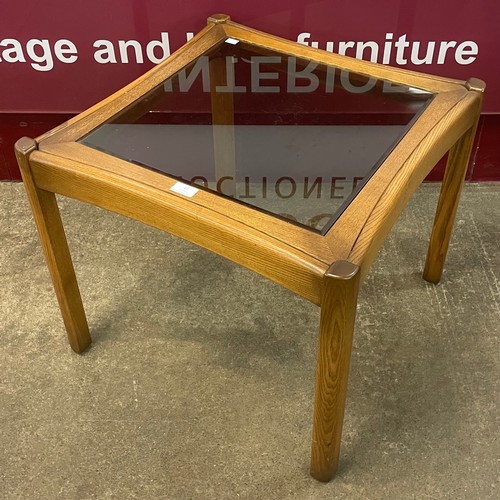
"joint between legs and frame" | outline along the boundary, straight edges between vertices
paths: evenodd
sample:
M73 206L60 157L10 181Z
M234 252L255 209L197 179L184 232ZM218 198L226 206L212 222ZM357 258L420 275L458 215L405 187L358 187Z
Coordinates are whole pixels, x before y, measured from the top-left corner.
M34 139L27 137L21 137L15 144L15 150L17 157L21 156L26 157L33 151L37 149L38 145Z
M476 78L470 78L470 79L466 81L465 86L469 91L474 91L484 93L486 88L486 84L483 80Z
M344 260L334 261L325 273L325 277L346 280L352 279L360 270L359 266L348 261Z
M214 14L207 18L207 24L221 24L231 20L230 16L226 14Z

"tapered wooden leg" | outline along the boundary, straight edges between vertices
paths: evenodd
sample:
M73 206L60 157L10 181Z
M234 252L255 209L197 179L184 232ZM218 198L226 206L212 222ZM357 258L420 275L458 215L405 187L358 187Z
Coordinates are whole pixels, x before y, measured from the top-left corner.
M473 127L464 134L451 149L449 153L444 177L439 198L427 256L423 274L423 278L428 282L439 283L442 274L457 210L461 193L467 170L479 119L480 104L477 118ZM482 95L484 91L484 83L472 78L468 83L469 90L478 92Z
M426 261L423 274L424 279L429 282L438 283L442 274L459 201L462 188L467 170L469 157L474 135L470 129L453 147L449 152L447 164L439 198Z
M58 300L71 347L75 352L80 353L90 345L91 340L79 290L60 215L54 193L38 189L34 182L29 163L28 157L31 152L36 149L36 143L32 139L22 138L16 144L16 153L24 183L30 202L44 252Z
M347 261L338 261L333 264L325 275L322 294L320 328L316 381L316 387L310 472L315 479L326 482L334 476L338 463L349 370L359 282L359 267Z

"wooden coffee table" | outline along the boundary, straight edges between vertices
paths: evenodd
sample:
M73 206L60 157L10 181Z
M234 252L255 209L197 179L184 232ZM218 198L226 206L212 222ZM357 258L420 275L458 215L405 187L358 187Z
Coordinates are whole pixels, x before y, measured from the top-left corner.
M117 93L37 139L19 139L16 152L72 349L79 354L89 346L91 339L56 200L55 192L128 216L202 246L271 279L321 307L312 446L311 475L320 481L329 481L335 473L338 461L358 291L389 231L415 190L442 156L449 152L423 278L436 284L440 279L481 107L484 83L476 79L463 82L384 66L310 48L236 24L226 14L209 17L207 27L173 55Z

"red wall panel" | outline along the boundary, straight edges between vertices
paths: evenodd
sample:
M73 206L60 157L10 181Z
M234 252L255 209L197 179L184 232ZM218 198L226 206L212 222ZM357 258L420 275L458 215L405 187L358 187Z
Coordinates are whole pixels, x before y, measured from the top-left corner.
M26 0L21 3L3 3L0 21L0 179L18 178L17 168L13 162L12 145L18 137L24 135L34 136L64 120L67 114L78 112L110 94L149 69L153 65L148 59L145 49L148 43L168 36L168 47L172 52L186 41L187 33L199 31L206 23L206 17L216 12L225 12L238 22L294 40L300 37L307 43L338 51L342 42L354 42L346 53L355 56L361 42L375 42L378 51L377 60L411 69L462 79L475 76L488 82L484 111L488 115L482 123L481 138L471 173L473 179L500 179L499 151L494 138L499 132L498 118L490 115L500 113L500 74L498 66L500 3L492 0L478 0L472 5L451 0L408 2L401 0L388 0L383 3L363 0L354 3L336 0L277 0L273 2L254 0L251 4L224 0L119 0L75 2ZM137 62L129 51L127 63L120 55L119 43L133 39L140 43L143 62ZM99 63L96 51L106 44L115 50L116 62ZM365 50L360 56L370 59L371 51ZM157 47L155 54L160 58L161 50Z

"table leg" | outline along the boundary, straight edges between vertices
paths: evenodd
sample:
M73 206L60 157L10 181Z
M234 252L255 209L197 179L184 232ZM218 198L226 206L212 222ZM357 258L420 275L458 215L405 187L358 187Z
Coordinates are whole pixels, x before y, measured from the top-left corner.
M461 137L449 152L445 173L438 202L424 270L423 277L426 281L437 284L440 280L442 274L462 189L468 166L470 154L475 136L476 126L474 126Z
M336 472L339 456L350 361L360 275L358 266L346 261L338 261L333 264L325 275L322 295L320 328L316 380L316 387L310 472L313 477L321 481L329 481Z
M477 115L473 125L456 143L449 152L445 173L440 193L426 261L423 276L425 280L436 284L440 281L445 261L457 209L469 162L471 152L480 117L480 113L485 89L485 82L471 77L465 85L469 91L477 93Z
M52 279L71 347L77 354L82 352L90 345L91 340L80 294L57 203L54 193L39 189L34 182L28 158L30 153L36 149L36 143L32 139L22 138L16 144L16 154L25 186L33 213L48 266Z
M233 94L230 88L227 75L226 60L225 56L220 56L210 59L210 66L211 101L212 119L212 125L214 154L215 178L218 188L224 186L223 193L229 196L234 196L236 193L236 162Z

